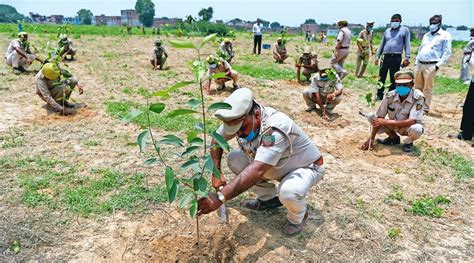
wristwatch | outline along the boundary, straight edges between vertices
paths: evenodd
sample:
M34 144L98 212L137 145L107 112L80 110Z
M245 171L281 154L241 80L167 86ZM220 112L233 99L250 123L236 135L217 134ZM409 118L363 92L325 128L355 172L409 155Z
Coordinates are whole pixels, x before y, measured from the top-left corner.
M223 204L225 201L225 197L221 191L223 188L223 186L220 186L218 191L216 193L218 197L219 201L221 201Z

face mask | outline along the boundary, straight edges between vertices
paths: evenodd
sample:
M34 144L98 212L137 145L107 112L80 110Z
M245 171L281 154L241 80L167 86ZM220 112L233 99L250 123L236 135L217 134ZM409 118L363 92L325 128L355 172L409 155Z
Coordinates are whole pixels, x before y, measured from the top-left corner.
M392 22L390 23L391 27L391 28L395 29L400 27L400 22Z
M409 94L411 90L411 88L406 86L397 86L396 89L396 93L398 93L401 97L405 96Z
M433 33L437 31L439 29L440 25L441 24L430 24L429 27L430 32Z
M249 142L255 139L255 138L259 133L260 130L258 128L257 131L254 131L254 126L253 117L252 120L252 128L249 134L245 137L239 137L247 141L248 142Z
M371 27L367 27L367 29L368 31L372 30L372 27L370 26Z
M217 64L212 64L208 66L210 67L208 68L215 69L217 66Z
M321 81L325 81L329 80L329 77L327 76L325 77L321 77L320 79Z

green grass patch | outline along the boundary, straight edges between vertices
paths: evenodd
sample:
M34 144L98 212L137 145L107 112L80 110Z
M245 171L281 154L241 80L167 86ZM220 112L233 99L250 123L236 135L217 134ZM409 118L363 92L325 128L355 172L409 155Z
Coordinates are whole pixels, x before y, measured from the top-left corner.
M2 149L13 148L23 146L25 142L24 138L25 134L19 130L15 129L11 129L8 134L0 135L0 144Z
M242 74L257 78L271 80L292 80L296 79L296 71L293 69L285 68L281 65L275 63L269 62L264 62L255 56L247 56L243 59L248 63L243 64L239 64L233 65L233 69Z
M409 202L410 207L406 210L416 215L431 217L440 218L444 215L444 209L438 205L449 204L450 200L446 197L442 195L439 195L435 197L429 197L425 195L423 197L413 200Z
M400 186L398 185L394 185L391 187L391 191L392 190L390 194L386 196L385 201L386 202L390 202L394 200L399 201L403 201L405 200L403 192Z
M401 230L398 228L390 228L388 231L387 236L388 236L390 240L394 241L400 236Z
M468 88L468 86L462 83L457 79L454 79L442 76L437 76L435 80L434 89L433 91L435 95L436 94L456 93L463 92L467 92Z
M195 130L194 126L201 121L201 120L191 115L186 115L178 116L174 118L166 118L167 112L166 109L163 113L159 114L160 115L151 113L150 118L151 126L153 127L162 129L166 131L186 131ZM121 119L131 111L135 109L145 110L145 107L142 105L128 101L116 101L110 100L105 103L106 107L106 111L112 116ZM146 126L147 122L147 117L143 114L133 120L133 122L141 126ZM217 120L210 119L207 123L207 130L212 131L216 130L219 124Z

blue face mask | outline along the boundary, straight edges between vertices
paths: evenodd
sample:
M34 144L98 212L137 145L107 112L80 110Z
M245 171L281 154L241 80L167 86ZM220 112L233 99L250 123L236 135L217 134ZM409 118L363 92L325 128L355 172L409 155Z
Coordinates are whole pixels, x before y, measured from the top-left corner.
M253 117L252 120L252 128L249 134L245 137L239 137L243 139L244 139L248 142L249 142L255 139L258 134L259 134L260 130L261 129L257 129L257 131L254 131L254 126Z
M400 27L400 22L391 22L390 25L391 23L391 28L395 29Z
M321 77L320 80L323 81L327 81L329 79L326 75L326 77Z
M433 33L437 31L439 29L440 25L441 24L430 24L429 27L430 32Z
M406 96L410 93L411 89L410 87L404 86L397 86L396 89L396 93L400 94L398 95L401 96Z

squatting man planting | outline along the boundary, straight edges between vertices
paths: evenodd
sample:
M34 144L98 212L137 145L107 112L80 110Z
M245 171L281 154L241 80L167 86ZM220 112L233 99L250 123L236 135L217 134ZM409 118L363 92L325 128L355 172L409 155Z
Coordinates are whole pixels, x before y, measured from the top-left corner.
M263 106L255 101L251 90L247 88L239 88L224 101L231 105L231 109L223 109L216 111L215 116L223 122L216 132L228 140L236 137L240 149L230 152L227 159L228 167L237 176L227 184L223 175L219 181L213 176L213 185L218 193L210 193L208 197L200 199L198 203L198 215L207 214L217 209L225 202L239 195L250 188L254 191L257 197L253 200L248 200L242 203L243 207L254 210L263 210L284 206L288 210L286 222L282 229L284 236L294 236L301 232L308 217L308 209L305 197L311 187L323 179L324 170L322 154L316 146L296 123L285 114L272 108ZM212 147L211 153L215 166L220 170L223 150L217 147ZM211 145L217 145L217 141L213 140ZM273 181L279 181L278 187Z

